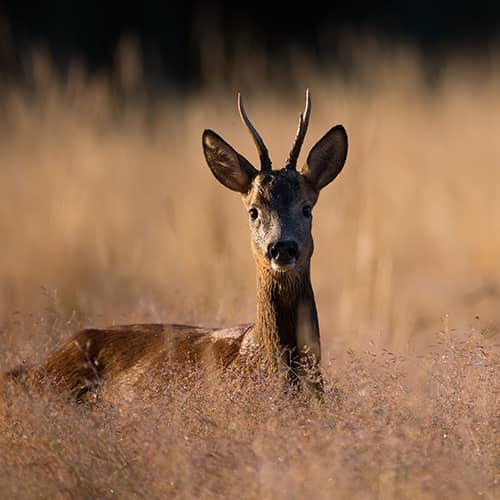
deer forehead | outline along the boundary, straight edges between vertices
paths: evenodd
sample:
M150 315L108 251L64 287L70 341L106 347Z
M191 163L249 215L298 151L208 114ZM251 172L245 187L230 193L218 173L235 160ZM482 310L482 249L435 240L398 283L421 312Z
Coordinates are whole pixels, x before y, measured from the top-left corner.
M247 207L254 206L258 206L271 209L288 208L306 202L313 204L315 203L317 196L302 175L294 170L284 169L262 173L256 176L247 195L243 198Z

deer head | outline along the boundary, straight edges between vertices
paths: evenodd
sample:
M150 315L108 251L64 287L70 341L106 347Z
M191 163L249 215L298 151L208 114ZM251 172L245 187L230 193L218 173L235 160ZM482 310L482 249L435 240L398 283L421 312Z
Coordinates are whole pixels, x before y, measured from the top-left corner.
M261 137L247 116L241 96L238 94L238 105L241 118L248 129L255 143L260 159L260 171L217 134L209 129L204 131L202 141L205 158L213 174L225 187L241 193L244 204L248 212L252 246L252 250L258 265L277 273L297 272L308 266L313 250L313 242L311 233L312 219L312 210L318 198L320 190L336 178L342 169L347 155L347 135L343 126L338 125L329 130L312 148L303 167L298 171L296 167L301 147L307 130L311 109L309 90L307 89L305 111L300 115L297 133L288 158L283 168L279 170L272 170L268 151Z

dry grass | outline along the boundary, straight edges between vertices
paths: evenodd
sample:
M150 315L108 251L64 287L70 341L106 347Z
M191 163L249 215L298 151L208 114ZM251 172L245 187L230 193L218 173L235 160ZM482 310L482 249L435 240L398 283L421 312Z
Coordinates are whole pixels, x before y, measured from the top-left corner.
M187 379L161 387L152 397L126 403L120 408L103 406L91 411L46 398L30 398L21 393L12 395L0 424L0 490L5 498L251 498L287 499L372 498L395 499L438 498L454 499L495 498L498 492L498 391L498 356L494 357L485 339L476 333L458 341L445 333L432 351L422 358L400 358L387 351L377 353L348 353L349 361L328 368L333 377L322 402L306 401L299 395L283 394L278 384L266 379L240 380L240 373L225 373L216 381L206 382L202 373L191 373Z
M252 160L256 155L235 111L235 86L246 92L248 110L268 143L275 166L286 158L306 85L312 90L313 112L306 148L335 123L344 123L350 136L350 152L345 172L323 194L315 211L313 276L321 323L325 368L331 384L322 403L306 402L300 396L284 395L274 383L258 379L242 383L237 374L223 375L218 383L204 383L201 374L192 374L192 381L163 388L153 399L139 400L125 408L102 407L91 412L47 399L12 394L0 428L0 493L7 498L171 497L298 498L494 498L499 492L499 363L497 336L500 325L500 205L499 200L500 66L477 69L474 65L453 63L429 86L413 54L403 51L386 57L376 52L358 60L357 78L347 79L300 61L293 85L272 74L256 81L266 59L235 68L224 87L214 78L194 95L167 94L150 99L143 91L133 52L122 55L123 64L112 78L88 78L78 66L59 79L42 56L32 58L32 88L2 87L0 130L0 230L3 237L0 264L0 366L7 369L27 358L35 362L70 332L81 326L142 321L186 322L224 325L252 320L254 307L254 277L244 213L237 196L220 188L203 162L200 143L202 129L214 128Z

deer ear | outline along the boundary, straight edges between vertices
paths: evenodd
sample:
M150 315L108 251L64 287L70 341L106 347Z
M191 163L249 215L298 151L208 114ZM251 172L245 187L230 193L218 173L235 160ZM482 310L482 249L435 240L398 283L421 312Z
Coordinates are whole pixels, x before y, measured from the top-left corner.
M315 188L318 192L325 186L335 179L342 169L346 160L348 147L347 133L342 125L337 125L327 132L315 145L311 150L308 156L306 163L301 172L304 176Z
M205 158L212 172L219 182L229 189L243 193L248 192L251 184L258 172L245 158L238 153L216 133L210 130L205 130L202 137L202 142Z

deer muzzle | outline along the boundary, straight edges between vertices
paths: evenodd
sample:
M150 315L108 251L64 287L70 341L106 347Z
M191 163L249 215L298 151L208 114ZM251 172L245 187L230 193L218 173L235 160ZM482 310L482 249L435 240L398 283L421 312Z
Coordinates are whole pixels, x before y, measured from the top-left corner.
M268 246L267 256L271 263L272 269L279 271L286 271L294 268L299 256L299 248L297 243L292 240L281 240Z

